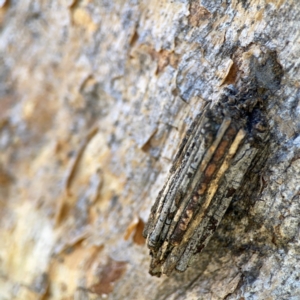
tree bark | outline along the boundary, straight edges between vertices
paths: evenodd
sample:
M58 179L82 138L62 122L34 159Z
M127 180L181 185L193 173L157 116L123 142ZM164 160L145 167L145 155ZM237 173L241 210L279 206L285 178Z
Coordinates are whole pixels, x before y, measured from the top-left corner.
M4 0L0 5L0 50L1 56L0 79L0 299L176 299L300 299L299 279L300 167L299 45L300 9L297 1L268 0L196 1L181 0L167 1L86 1L35 1L31 0L15 1ZM192 121L208 102L217 102L225 88L232 83L238 89L253 57L259 61L267 53L273 53L283 72L281 83L266 101L267 115L271 135L269 153L263 169L255 171L260 184L247 188L249 192L233 201L220 225L208 245L186 272L155 278L148 274L150 258L142 233L152 205L165 182L174 156L185 133ZM268 80L267 88L272 89L274 82Z

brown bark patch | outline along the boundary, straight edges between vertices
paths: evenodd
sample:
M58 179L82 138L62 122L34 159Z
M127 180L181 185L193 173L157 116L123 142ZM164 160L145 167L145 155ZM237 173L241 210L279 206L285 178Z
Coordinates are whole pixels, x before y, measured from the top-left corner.
M118 261L114 261L113 259L109 259L105 266L104 266L100 272L99 277L99 282L91 286L90 291L99 295L112 293L113 289L113 284L119 279L120 279L126 270L126 262Z
M211 17L211 13L205 8L201 6L198 2L192 2L190 6L190 8L189 23L192 26L196 26L196 27L200 26L201 22L202 21L207 19Z
M157 61L157 67L156 74L157 74L163 71L166 66L170 65L174 68L176 69L178 65L179 59L179 55L178 55L172 51L169 51L164 49L158 52L154 52L156 53L154 54Z
M126 240L128 240L133 233L133 241L135 244L142 245L145 243L145 239L142 234L144 229L145 224L144 223L140 218L135 218L132 223L128 226L124 236L125 241Z
M226 84L224 85L230 84L234 84L236 82L237 76L239 70L237 65L235 64L237 63L233 63L230 67L230 68L226 76L223 80L222 84Z

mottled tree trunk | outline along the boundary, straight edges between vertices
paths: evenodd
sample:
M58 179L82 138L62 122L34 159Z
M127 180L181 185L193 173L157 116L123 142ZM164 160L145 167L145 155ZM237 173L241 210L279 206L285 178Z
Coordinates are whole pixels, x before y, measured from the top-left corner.
M105 296L114 299L300 299L300 251L299 234L300 212L300 107L299 103L300 9L298 1L267 0L195 1L182 0L166 1L110 0L20 1L0 0L0 79L0 299L100 299ZM230 84L239 89L242 78L247 77L249 62L253 56L258 62L265 53L273 53L283 72L280 85L273 89L273 82L268 82L267 87L273 90L266 103L266 114L270 130L269 153L263 169L256 170L257 186L246 188L249 192L235 198L208 245L186 272L155 278L148 274L150 258L142 233L152 205L165 182L170 166L181 140L192 121L208 102L217 102L224 89Z

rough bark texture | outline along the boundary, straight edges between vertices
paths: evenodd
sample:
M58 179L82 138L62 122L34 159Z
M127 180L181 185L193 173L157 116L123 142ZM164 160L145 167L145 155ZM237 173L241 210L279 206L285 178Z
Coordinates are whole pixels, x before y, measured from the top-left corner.
M300 245L299 241L300 205L300 154L299 55L300 6L297 0L233 0L169 1L105 0L23 1L0 0L0 49L1 53L0 84L0 299L100 299L104 296L113 299L300 299ZM165 180L175 152L189 124L207 101L216 101L225 85L236 83L244 61L267 51L273 51L284 71L280 89L269 99L267 112L271 133L270 153L264 169L257 172L261 182L252 193L233 202L208 246L185 273L159 278L151 277L148 273L150 258L142 236L142 231L151 207Z

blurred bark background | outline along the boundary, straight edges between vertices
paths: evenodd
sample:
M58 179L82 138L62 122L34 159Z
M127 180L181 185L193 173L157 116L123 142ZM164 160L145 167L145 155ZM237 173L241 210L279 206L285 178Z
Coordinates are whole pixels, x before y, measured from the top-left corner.
M278 299L300 299L300 249L299 234L300 212L300 107L299 103L300 7L297 0L197 0L150 1L126 0L46 0L1 0L0 5L0 265L0 299ZM240 199L231 205L219 228L198 260L183 274L175 273L171 277L153 278L148 273L150 258L142 236L142 231L152 205L166 178L173 156L188 126L207 101L216 101L225 85L234 84L241 71L239 62L265 51L275 51L284 73L280 88L268 101L268 117L271 128L271 152L265 167L260 173L261 183L252 199Z

